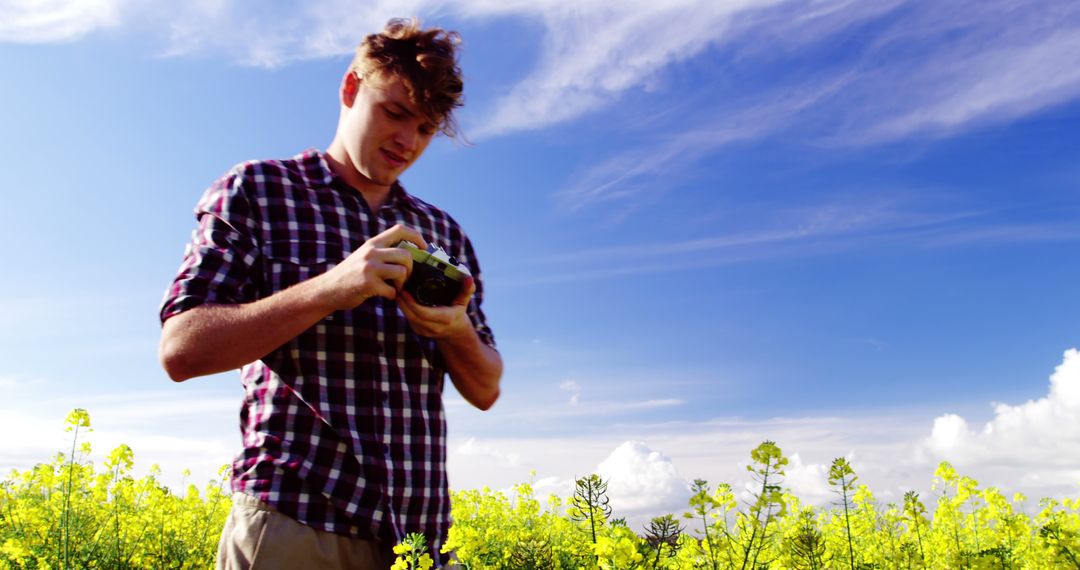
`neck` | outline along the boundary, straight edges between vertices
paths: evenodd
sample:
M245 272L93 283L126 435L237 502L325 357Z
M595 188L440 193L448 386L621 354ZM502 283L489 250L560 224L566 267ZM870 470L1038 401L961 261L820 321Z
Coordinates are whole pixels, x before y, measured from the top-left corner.
M335 138L326 151L326 158L329 166L333 173L342 179L351 187L362 195L372 211L377 211L389 198L391 186L383 186L376 184L356 170L348 156L347 152L342 144Z

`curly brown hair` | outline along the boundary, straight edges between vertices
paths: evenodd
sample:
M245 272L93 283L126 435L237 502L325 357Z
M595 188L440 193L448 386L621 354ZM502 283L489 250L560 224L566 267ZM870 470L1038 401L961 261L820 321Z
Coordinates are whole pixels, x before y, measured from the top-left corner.
M456 56L456 48L462 42L458 32L444 30L440 28L422 29L420 20L414 17L409 19L397 18L390 20L382 32L369 35L361 41L349 69L360 76L378 81L394 76L402 78L411 100L438 126L439 131L452 138L457 137L459 129L453 114L454 110L463 106L463 83Z

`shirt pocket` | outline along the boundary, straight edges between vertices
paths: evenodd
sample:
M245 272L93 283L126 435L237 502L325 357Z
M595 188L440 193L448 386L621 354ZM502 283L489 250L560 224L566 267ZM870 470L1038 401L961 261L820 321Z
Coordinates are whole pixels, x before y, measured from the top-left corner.
M341 261L343 257L340 245L331 244L326 242L294 239L265 242L261 248L265 266L265 282L269 289L266 293L270 295L327 272Z

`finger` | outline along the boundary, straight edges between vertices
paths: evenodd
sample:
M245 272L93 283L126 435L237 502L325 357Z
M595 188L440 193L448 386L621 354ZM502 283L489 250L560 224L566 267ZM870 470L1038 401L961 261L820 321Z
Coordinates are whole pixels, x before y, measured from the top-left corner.
M397 301L399 307L409 322L414 331L422 336L430 336L434 334L433 330L430 328L432 324L423 314L425 307L417 303L410 293L406 291L401 291L398 296Z
M395 290L399 290L403 288L408 275L408 269L402 265L391 263L381 263L375 267L375 274L384 282L391 285Z
M476 289L475 284L475 279L471 276L467 276L465 279L464 284L461 291L451 304L454 305L460 305L467 306Z
M441 325L446 325L453 321L455 309L451 307L433 307L420 304L411 294L406 291L402 291L401 298L408 296L408 302L411 306L410 308L415 318L434 324Z
M404 267L406 270L406 278L411 273L413 265L413 259L411 254L407 251L401 248L394 247L378 248L373 251L375 257L380 263L387 264L392 264Z
M379 247L393 247L403 240L409 241L422 250L426 250L427 245L421 235L417 231L402 224L396 224L396 225L375 236L369 240Z
M381 279L376 279L372 287L373 292L375 296L383 297L392 300L396 300L398 289L394 287L391 283Z
M410 321L415 320L417 317L415 311L416 303L411 294L403 290L398 295L397 302L402 311Z

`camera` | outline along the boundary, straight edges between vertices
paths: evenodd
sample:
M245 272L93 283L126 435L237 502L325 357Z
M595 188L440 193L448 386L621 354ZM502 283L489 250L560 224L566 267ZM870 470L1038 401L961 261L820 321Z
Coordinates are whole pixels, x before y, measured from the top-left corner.
M469 269L437 246L430 244L426 251L419 248L413 243L403 240L395 246L410 251L413 261L412 272L404 287L418 303L428 306L449 306L461 292L466 277L470 276Z

